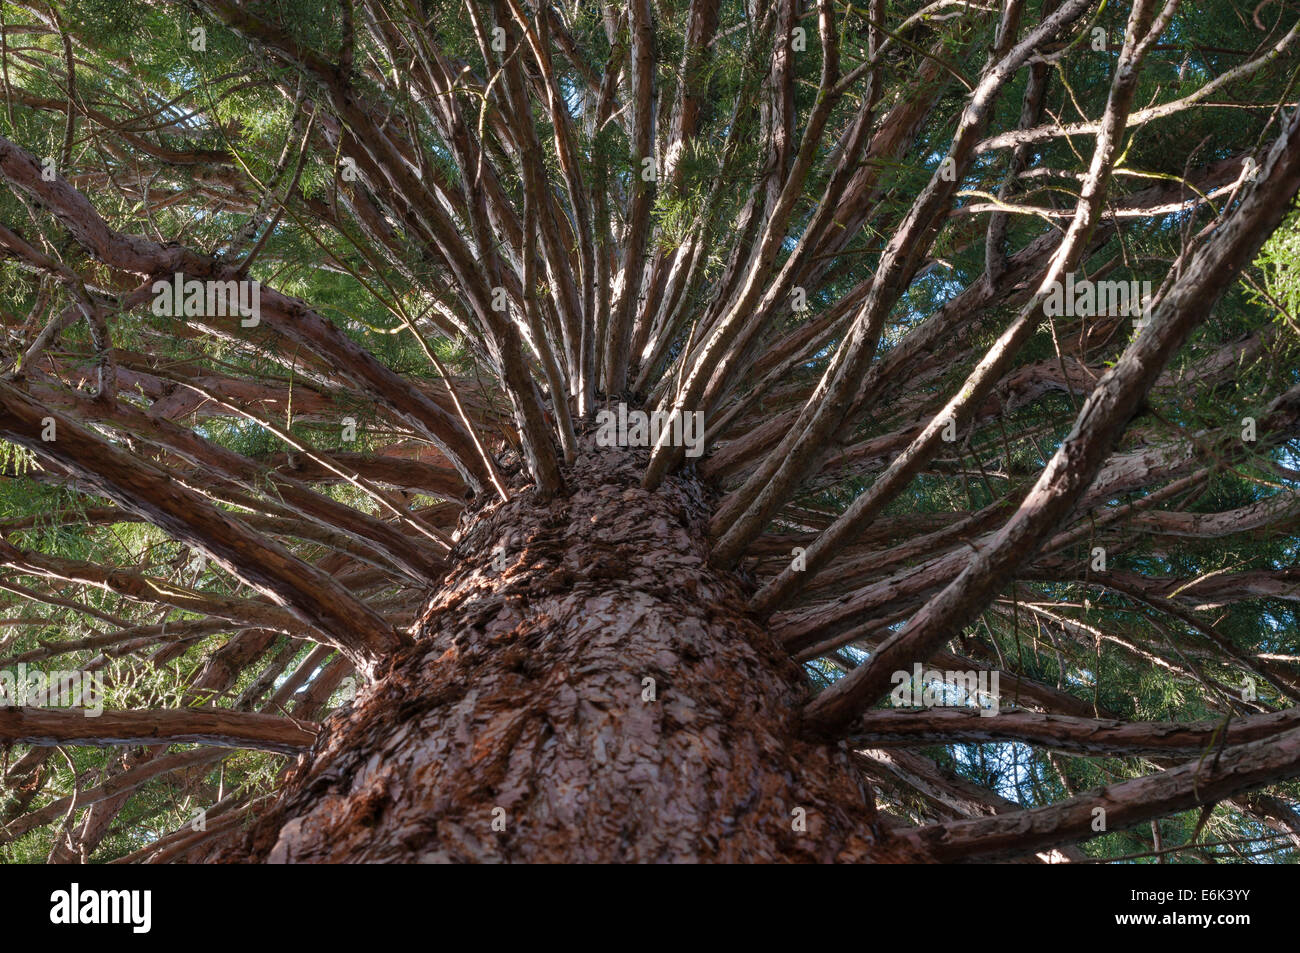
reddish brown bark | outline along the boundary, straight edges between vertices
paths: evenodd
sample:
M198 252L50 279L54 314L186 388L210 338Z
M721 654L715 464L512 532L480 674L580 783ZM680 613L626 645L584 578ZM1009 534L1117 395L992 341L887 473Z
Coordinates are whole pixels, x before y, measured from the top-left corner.
M972 742L1016 740L1066 752L1099 755L1197 756L1223 745L1237 745L1273 737L1300 725L1300 708L1245 718L1180 723L1166 722L1134 722L1022 711L1003 712L994 717L985 717L973 710L952 708L908 710L881 710L869 712L853 724L854 743L889 748Z
M849 861L911 859L884 845L873 809L842 747L809 744L799 738L794 717L804 690L800 672L744 611L739 588L725 575L707 570L703 532L708 512L699 483L674 477L652 492L637 486L646 454L591 447L589 437L565 482L582 490L540 507L529 490L477 514L458 540L456 568L421 617L418 639L345 714L329 721L319 743L292 773L276 809L242 838L217 850L223 861ZM656 700L642 700L645 678L655 679ZM796 808L806 811L806 832L795 831ZM505 571L495 569L497 547L504 547ZM496 807L506 829L492 830Z
M47 746L72 743L103 746L137 744L166 744L191 742L220 747L240 747L294 753L310 745L314 737L316 725L268 714L217 709L203 710L190 708L175 710L104 711L95 717L79 709L66 710L19 707L0 709L0 742Z

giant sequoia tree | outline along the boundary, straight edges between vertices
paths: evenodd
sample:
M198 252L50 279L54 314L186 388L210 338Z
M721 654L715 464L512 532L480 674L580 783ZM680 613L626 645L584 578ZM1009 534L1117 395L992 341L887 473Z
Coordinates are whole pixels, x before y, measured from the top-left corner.
M9 860L474 861L1290 859L1300 847L1300 587L1295 530L1300 524L1300 234L1288 214L1300 184L1300 14L1284 1L843 0L336 0L22 0L0 4L0 439L0 717L3 856ZM100 688L71 709L34 689L66 683Z

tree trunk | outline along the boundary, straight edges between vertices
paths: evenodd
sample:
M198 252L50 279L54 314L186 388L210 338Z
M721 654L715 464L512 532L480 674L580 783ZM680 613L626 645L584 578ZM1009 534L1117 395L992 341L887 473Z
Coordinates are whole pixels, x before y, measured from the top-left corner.
M209 849L206 860L271 862L678 861L858 861L919 859L886 843L867 792L843 749L802 740L796 720L806 691L800 669L743 610L743 592L733 576L708 569L704 531L710 512L703 485L691 475L671 478L653 492L638 486L648 456L641 451L594 447L588 435L565 479L574 494L540 503L530 489L465 517L459 532L453 570L420 616L415 644L399 653L350 707L329 720L314 748L290 771L277 806L250 829Z

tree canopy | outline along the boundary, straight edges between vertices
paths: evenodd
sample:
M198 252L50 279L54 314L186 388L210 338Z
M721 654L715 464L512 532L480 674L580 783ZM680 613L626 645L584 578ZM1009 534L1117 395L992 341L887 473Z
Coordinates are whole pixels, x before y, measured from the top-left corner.
M0 857L10 861L168 859L257 813L291 755L405 643L431 591L457 558L458 529L528 481L541 501L571 492L565 471L601 411L619 406L704 416L704 455L696 460L665 431L644 465L645 489L686 468L714 487L711 564L744 580L753 613L807 673L807 733L848 742L883 814L941 857L1294 862L1300 853L1300 406L1300 115L1300 20L1288 3L903 0L633 0L626 4L524 0L35 1L0 4L0 670L94 674L104 686L99 718L39 706L1 708ZM998 710L891 704L896 672L998 673ZM244 294L245 307L213 308L214 285ZM203 282L202 302L185 307L184 281Z

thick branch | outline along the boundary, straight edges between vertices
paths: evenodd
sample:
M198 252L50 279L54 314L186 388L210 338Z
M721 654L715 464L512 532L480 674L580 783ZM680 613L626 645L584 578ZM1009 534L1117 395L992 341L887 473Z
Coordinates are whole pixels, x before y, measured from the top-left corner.
M191 743L218 747L249 748L294 754L313 743L317 728L315 724L267 714L225 710L182 709L107 711L95 715L88 710L22 707L0 708L0 743L45 746L69 744L96 746Z

